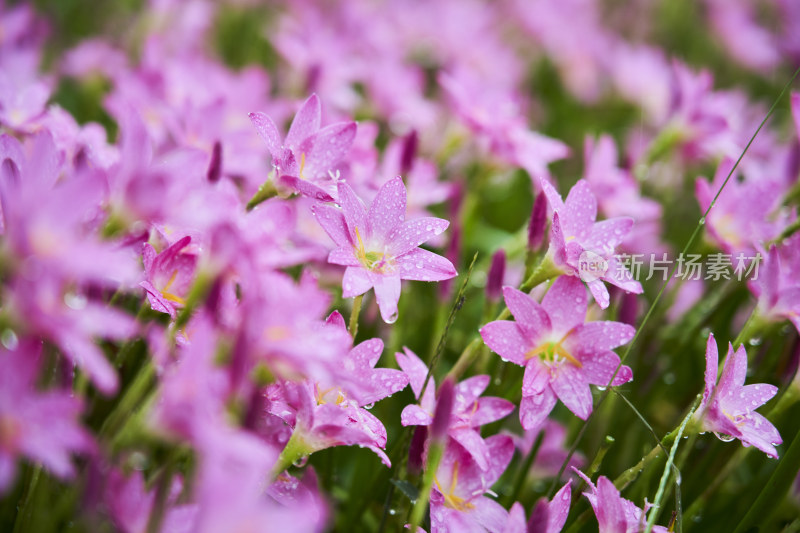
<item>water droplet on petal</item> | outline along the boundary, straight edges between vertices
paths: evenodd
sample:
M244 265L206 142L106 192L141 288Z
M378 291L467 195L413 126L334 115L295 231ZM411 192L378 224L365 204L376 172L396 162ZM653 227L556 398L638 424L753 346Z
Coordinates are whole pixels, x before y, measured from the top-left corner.
M308 461L308 457L307 455L302 457L296 461L293 462L293 466L300 468L304 467L307 463Z
M398 313L399 312L395 311L385 320L386 323L391 324L395 323L398 317Z
M363 408L367 410L371 410L374 407L375 403L374 402L363 406Z
M729 442L734 441L735 437L730 435L716 432L713 433L722 441L725 442Z

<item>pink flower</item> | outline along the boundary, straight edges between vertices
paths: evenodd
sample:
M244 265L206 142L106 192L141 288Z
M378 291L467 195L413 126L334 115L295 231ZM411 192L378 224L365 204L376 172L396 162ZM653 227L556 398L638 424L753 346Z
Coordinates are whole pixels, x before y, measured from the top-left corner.
M760 268L758 278L749 282L750 289L758 298L758 316L765 319L783 320L788 318L800 332L800 281L798 277L800 273L800 235L796 234L779 247L771 246L763 264Z
M510 401L496 397L479 397L490 383L490 375L479 375L467 379L458 384L455 389L455 401L449 423L448 434L467 451L480 468L487 469L491 459L487 442L480 436L480 426L502 419L513 411L514 405ZM420 399L420 405L412 404L405 407L401 415L401 423L405 426L414 425L431 426L436 402L434 395L436 385L432 377ZM427 366L409 349L405 348L403 353L395 353L398 364L408 377L415 397L419 397L428 371Z
M197 261L197 255L183 251L191 243L191 237L187 236L171 245L158 255L150 243L144 243L143 256L146 280L140 283L145 290L152 309L158 311L168 313L173 320L176 316L176 310L183 307L191 285Z
M503 435L495 435L486 439L490 460L487 469L481 468L469 453L459 446L448 448L438 468L430 501L431 533L460 533L466 531L482 532L481 531L501 532L507 521L507 512L500 504L484 495L500 477L513 457L514 447L510 438Z
M543 421L542 425L525 431L521 437L508 431L520 454L524 456L530 453L540 433L544 431L544 436L532 466L527 475L531 478L555 477L558 473L561 465L567 457L567 431L565 426L554 420L548 419ZM582 467L585 462L585 458L580 452L576 452L570 460L568 466Z
M548 501L544 499L540 499L536 504L532 512L528 526L527 533L559 533L562 529L566 521L569 512L571 501L571 479L553 496L552 500Z
M603 309L608 307L610 300L608 291L602 281L613 284L627 291L638 294L642 292L641 286L622 265L618 263L614 255L615 248L622 242L633 226L633 219L626 217L618 217L596 222L597 208L597 201L586 180L580 180L570 191L565 202L548 181L541 179L541 185L554 212L550 235L550 247L547 254L550 261L565 274L578 275L584 280L598 304Z
M383 185L368 210L347 183L339 183L339 199L341 210L325 205L317 205L314 209L314 216L338 247L329 254L328 262L346 266L343 281L343 297L348 298L363 294L373 287L382 318L389 324L397 320L397 305L401 290L401 280L439 281L449 279L457 274L450 260L418 247L430 238L443 232L449 225L447 220L431 217L426 217L405 221L406 207L406 190L401 178L397 177Z
M78 423L83 408L82 402L68 390L54 390L38 391L36 385L40 359L41 345L36 341L22 338L14 350L0 349L0 493L9 488L15 478L16 462L19 456L24 456L31 461L40 463L56 476L63 478L71 477L75 471L70 459L72 453L93 451L94 444L89 434Z
M266 143L270 153L278 182L288 188L302 194L326 201L332 201L336 184L329 174L343 159L353 142L356 132L356 122L342 122L330 125L320 129L321 115L321 104L316 94L312 94L298 111L283 143L277 127L270 117L263 113L255 112L249 115L259 134Z
M755 412L755 409L764 404L777 393L777 387L767 384L744 385L747 369L747 356L743 344L735 351L730 343L721 376L717 384L718 358L718 348L714 337L711 333L708 340L706 355L705 386L702 401L694 417L701 419L703 430L715 432L722 440L739 439L745 447L754 446L771 457L777 458L778 454L775 447L783 442L776 428L763 416ZM729 436L724 438L720 435Z
M573 277L563 276L557 279L540 304L524 293L510 287L504 287L505 301L516 321L494 321L484 326L480 331L485 343L503 358L525 367L520 408L520 418L523 428L530 429L542 423L559 399L577 416L585 420L592 411L592 397L589 385L607 386L620 361L612 349L628 342L635 333L634 328L626 324L606 321L584 323L587 309L587 300L585 290L581 282ZM612 384L616 386L631 380L633 375L629 367L621 366Z
M638 533L645 530L646 522L646 513L650 506L646 502L644 511L629 500L622 498L619 492L608 478L604 476L600 476L596 485L585 475L577 469L573 469L588 485L592 492L582 493L589 501L596 515L599 526L599 533ZM667 533L667 528L660 526L654 526L652 531L656 533Z

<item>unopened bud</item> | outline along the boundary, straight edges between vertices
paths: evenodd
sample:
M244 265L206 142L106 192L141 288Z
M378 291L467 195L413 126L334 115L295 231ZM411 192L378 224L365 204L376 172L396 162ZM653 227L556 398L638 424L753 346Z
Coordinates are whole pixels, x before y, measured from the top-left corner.
M537 251L542 245L544 241L547 219L547 200L543 191L536 196L532 210L528 231L528 249L531 251Z
M220 179L222 167L222 147L220 141L215 141L212 150L211 157L206 175L209 182L214 183Z
M403 143L400 161L400 173L404 175L408 174L412 168L417 154L418 144L418 135L416 130L412 130L405 138Z
M445 444L447 439L454 402L455 394L455 385L453 379L448 377L443 382L440 386L437 395L433 419L430 428L431 439L432 443L441 444Z
M493 255L491 264L488 273L488 277L486 287L486 295L488 300L495 302L499 300L502 292L503 281L505 273L506 256L504 250L500 249Z

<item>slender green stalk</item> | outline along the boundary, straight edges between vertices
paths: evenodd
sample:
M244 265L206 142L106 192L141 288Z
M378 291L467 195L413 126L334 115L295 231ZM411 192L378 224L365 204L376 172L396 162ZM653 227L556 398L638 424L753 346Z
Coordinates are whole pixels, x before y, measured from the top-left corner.
M427 464L423 476L423 485L419 497L416 501L412 510L409 529L410 533L416 533L421 523L428 508L428 505L437 470L445 449L445 444L436 442L431 445L429 450Z
M33 468L23 501L19 508L15 519L13 533L19 533L23 531L28 520L28 516L33 511L29 507L34 499L34 495L38 487L38 483L41 476L42 468L41 464L36 464Z
M358 321L362 305L363 295L355 296L349 322L349 332L354 341L358 331Z
M664 496L666 487L672 468L675 455L679 446L680 440L686 427L693 415L700 400L699 394L689 412L683 420L679 427L662 474L654 502L648 518L647 525L645 533L650 533L654 525L660 511L660 507Z
M265 201L278 195L278 191L274 183L274 172L271 172L270 175L264 183L260 186L255 194L248 202L246 206L246 211L251 211L257 206Z
M545 436L545 432L543 429L537 437L533 445L524 460L517 473L512 491L507 497L505 503L507 507L517 500L518 497L527 478L528 474L542 444Z

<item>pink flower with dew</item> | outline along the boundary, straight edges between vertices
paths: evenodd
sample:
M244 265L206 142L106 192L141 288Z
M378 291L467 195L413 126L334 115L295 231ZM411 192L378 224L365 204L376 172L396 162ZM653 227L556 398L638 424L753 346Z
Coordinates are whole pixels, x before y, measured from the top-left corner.
M699 419L704 431L712 431L723 441L739 439L745 447L753 446L774 458L779 457L775 447L783 442L776 428L763 416L755 412L755 409L764 404L778 392L777 387L769 384L758 384L744 385L747 372L747 356L743 344L735 351L730 343L721 376L717 384L718 360L718 350L715 337L711 333L708 340L706 355L705 386L702 401L695 414L695 419Z
M401 280L438 281L449 279L456 275L456 271L450 260L418 247L434 236L442 233L449 225L448 221L432 217L426 217L405 221L406 209L406 190L401 177L396 177L383 185L368 210L347 183L339 183L339 201L342 209L324 205L314 206L314 216L338 247L329 254L328 262L346 266L343 281L343 297L348 298L360 295L374 288L381 315L385 322L392 323L397 320L397 305L401 290Z
M191 244L191 236L186 236L171 245L158 255L150 243L145 243L143 249L143 258L146 280L140 283L145 290L152 309L169 314L171 318L175 319L178 309L182 309L192 283L197 261L197 255L184 250Z
M336 193L336 181L329 173L334 171L350 149L356 134L356 122L341 122L320 128L321 116L321 105L318 97L313 93L298 111L291 125L286 138L282 141L277 127L270 117L263 113L258 112L250 113L250 118L269 150L276 173L276 182L293 191L325 201L333 201Z
M739 181L735 174L728 182L705 220L711 236L727 253L734 254L744 253L749 256L754 255L755 250L766 242L777 237L790 220L787 213L778 212L785 190L779 182L767 179L755 181L749 180ZM734 159L725 158L718 166L713 179L710 183L704 179L697 179L695 186L696 195L701 210L706 211L734 165Z
M800 332L800 235L796 234L784 242L780 247L771 246L759 270L757 279L749 281L749 287L758 299L757 309L759 317L768 320L780 320L789 319Z
M520 420L524 429L538 427L550 413L558 397L578 418L587 419L592 410L592 397L589 385L607 386L619 365L618 371L611 385L617 386L632 380L632 370L626 366L620 366L620 358L611 350L626 343L634 336L635 329L629 325L610 321L584 322L587 310L587 296L582 283L574 277L563 276L558 278L539 304L527 294L510 287L504 287L505 301L516 321L494 321L481 328L480 332L484 342L504 359L525 367L520 408Z
M626 217L618 217L596 222L597 210L597 200L586 180L580 180L570 191L565 202L549 182L542 179L541 184L553 212L553 218L550 233L550 244L546 259L552 262L556 268L565 274L579 276L584 280L601 309L607 308L610 302L610 296L603 282L608 282L626 291L638 294L642 292L642 287L618 261L614 255L615 248L622 242L633 226L633 219Z
M491 459L488 444L480 435L480 426L502 419L514 410L514 404L507 400L496 397L480 397L489 384L491 376L485 375L469 377L455 386L455 401L448 426L448 433L473 459L480 469L488 469ZM420 403L406 406L401 415L401 423L405 426L417 425L428 426L432 425L436 400L435 396L436 384L432 377L429 381L423 394L422 387L428 372L427 366L409 348L404 348L404 353L399 352L395 354L399 366L408 377L415 397L420 397Z
M495 435L485 439L490 459L486 469L480 467L469 452L459 446L448 446L438 468L430 500L431 533L485 532L502 532L508 519L508 513L498 502L486 496L486 492L492 494L491 487L501 476L513 457L514 447L510 438L503 435Z
M33 462L40 463L49 471L60 478L70 478L76 473L70 457L74 453L91 453L96 449L89 433L81 427L79 422L83 407L82 401L74 396L70 390L37 390L36 384L40 367L41 342L23 338L17 341L16 349L10 350L0 347L0 494L10 488L15 478L17 460L22 456Z
M591 492L582 493L589 501L596 515L599 526L599 533L639 533L645 531L646 521L646 513L651 506L646 501L644 511L629 500L622 498L619 491L607 477L600 476L596 485L584 474L578 470L572 469L585 481L591 490ZM667 527L659 526L654 526L652 531L656 533L668 533Z
M528 526L527 533L559 533L562 529L568 516L571 502L571 479L553 496L550 502L543 498L538 500L532 512Z

